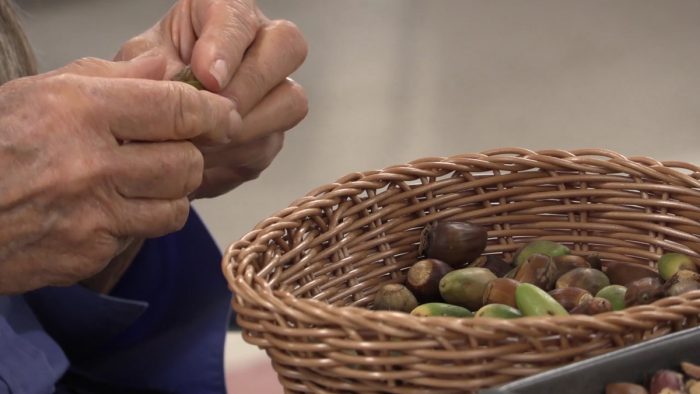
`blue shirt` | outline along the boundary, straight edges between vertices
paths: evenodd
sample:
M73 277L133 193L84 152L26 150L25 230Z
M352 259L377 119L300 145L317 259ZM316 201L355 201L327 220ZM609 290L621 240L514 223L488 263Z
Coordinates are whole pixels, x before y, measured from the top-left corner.
M181 231L156 239L146 241L140 252L110 295L100 295L78 285L67 287L47 287L21 296L0 296L0 393L25 394L62 393L157 392L180 393L225 393L223 362L224 340L229 316L230 294L220 268L221 254L198 216L193 212Z

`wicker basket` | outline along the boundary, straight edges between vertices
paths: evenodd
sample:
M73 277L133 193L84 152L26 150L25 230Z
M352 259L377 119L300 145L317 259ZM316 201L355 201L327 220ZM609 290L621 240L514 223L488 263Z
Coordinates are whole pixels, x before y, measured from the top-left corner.
M653 304L595 316L533 317L510 320L489 319L419 318L401 313L369 310L376 289L385 283L402 281L407 268L418 259L419 232L429 222L448 219L469 221L489 228L488 253L503 254L506 259L523 243L538 237L565 243L576 255L597 251L603 259L652 264L663 252L674 251L700 256L700 167L680 162L661 162L648 158L628 158L612 151L592 149L569 151L508 148L444 158L427 158L377 171L350 174L329 185L318 188L262 223L228 248L222 267L235 297L233 303L245 340L266 350L286 392L436 393L473 391L503 383L698 324L700 313L700 291L661 300Z

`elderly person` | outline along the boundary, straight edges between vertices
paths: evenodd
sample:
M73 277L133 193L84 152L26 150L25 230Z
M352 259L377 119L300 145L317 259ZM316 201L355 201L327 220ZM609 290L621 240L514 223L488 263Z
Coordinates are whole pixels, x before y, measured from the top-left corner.
M306 44L298 29L289 22L268 20L251 0L180 0L155 26L124 44L113 61L84 59L36 76L32 54L8 0L0 0L0 160L3 170L0 187L0 393L124 393L133 392L224 393L223 350L230 295L220 269L220 253L188 202L193 198L217 196L260 174L282 147L283 134L306 115L306 99L300 86L287 77L305 60ZM207 91L199 91L171 78L188 63Z

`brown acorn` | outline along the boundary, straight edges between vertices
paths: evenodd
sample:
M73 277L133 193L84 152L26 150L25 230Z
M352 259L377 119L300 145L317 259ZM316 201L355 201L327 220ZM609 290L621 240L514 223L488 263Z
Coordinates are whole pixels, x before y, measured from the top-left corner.
M664 295L664 287L659 277L648 277L642 278L627 284L627 289L624 301L626 306L642 305L651 303L663 297Z
M442 277L452 270L451 266L437 259L425 259L417 262L408 270L405 285L416 297L422 303L426 303L431 302L442 301L439 289L439 284Z
M376 292L374 300L374 309L378 310L395 311L400 311L410 313L418 304L417 300L413 294L403 285L394 283L384 285Z
M553 288L558 270L551 257L543 254L531 254L524 262L518 266L518 269L515 274L514 279L521 283L530 283L535 285L546 291Z
M620 383L613 383L607 384L605 390L605 394L649 394L645 387L635 384L618 382Z
M489 269L491 271L498 277L503 277L514 267L510 264L497 255L489 254L491 255L484 255L480 256L473 262L468 266L473 267L477 267Z
M625 262L607 261L603 267L603 271L608 277L611 283L626 286L628 283L633 282L639 279L650 277L659 277L658 272L654 269L645 265L634 263Z
M590 253L592 254L588 254L585 258L586 262L590 265L590 268L599 269L597 270L602 270L603 263L598 253Z
M700 274L694 271L686 270L680 270L673 275L665 284L665 292L666 296L676 296L690 291L699 290L700 288Z
M592 268L590 264L583 257L576 255L568 254L570 255L563 255L554 257L553 260L557 268L557 279L561 276L567 272L572 270L576 268Z
M482 227L466 222L439 222L433 225L427 225L422 232L419 252L429 258L437 259L443 261L454 268L461 268L475 260L485 249L487 241L487 231Z
M604 273L598 270L591 268L576 268L561 276L556 282L556 288L577 287L584 289L590 293L595 294L603 288L609 285L610 281Z
M594 297L589 292L583 289L576 287L570 287L566 288L561 288L552 290L548 293L558 302L569 312L580 304L589 300Z
M515 293L519 282L515 280L507 278L497 278L488 282L484 291L483 298L483 305L492 304L504 304L512 307L517 308L517 305L515 297Z
M578 314L595 315L601 313L609 312L613 310L612 305L607 299L599 297L593 297L588 299L572 309L570 314Z

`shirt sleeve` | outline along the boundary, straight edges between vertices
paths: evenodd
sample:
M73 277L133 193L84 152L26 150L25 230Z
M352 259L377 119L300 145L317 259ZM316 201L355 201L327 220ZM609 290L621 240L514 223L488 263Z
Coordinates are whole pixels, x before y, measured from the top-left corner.
M66 370L68 366L68 361L58 345L46 334L30 309L21 296L0 296L0 394L35 394L53 393L54 384Z
M224 339L229 316L231 295L221 269L221 254L212 237L195 212L192 211L184 229L166 236L146 241L137 256L109 295L101 295L79 286L64 288L45 288L25 295L47 332L60 344L70 361L70 373L106 386L118 385L131 389L168 391L174 393L224 393L223 360Z

